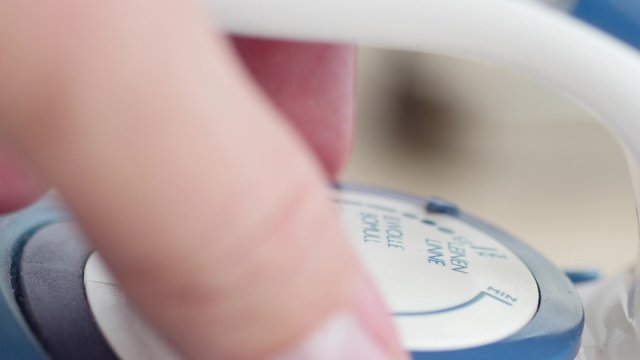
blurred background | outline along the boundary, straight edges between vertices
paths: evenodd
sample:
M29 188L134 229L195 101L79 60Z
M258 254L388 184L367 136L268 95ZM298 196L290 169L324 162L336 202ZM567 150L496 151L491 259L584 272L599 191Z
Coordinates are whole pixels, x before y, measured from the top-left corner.
M437 195L455 202L464 210L497 226L524 240L564 268L595 266L610 274L623 269L636 260L639 245L632 188L623 152L611 134L588 112L543 84L496 66L445 57L364 48L359 55L358 94L359 100L355 142L351 160L342 177L343 181L373 185L421 195Z

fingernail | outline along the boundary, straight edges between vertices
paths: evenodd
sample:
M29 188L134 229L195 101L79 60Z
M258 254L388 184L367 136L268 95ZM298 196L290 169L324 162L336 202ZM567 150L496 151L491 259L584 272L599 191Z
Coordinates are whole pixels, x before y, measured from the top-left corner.
M401 346L395 331L391 315L382 299L378 290L370 279L366 277L362 277L352 288L354 295L350 308L357 319L362 323L364 328L368 329L370 335L374 340L378 344L390 354L393 354L392 359L405 359L407 357Z
M293 349L281 355L274 358L274 360L323 360L327 359L344 360L358 359L381 360L392 359L391 355L385 353L383 349L376 343L371 335L363 329L361 322L352 315L346 312L342 312L335 315Z
M400 345L394 329L391 317L372 282L365 277L361 277L351 286L352 300L348 305L346 310L335 314L295 348L274 359L277 360L306 360L335 359L340 360L363 359L372 360L385 359L402 360L410 358Z

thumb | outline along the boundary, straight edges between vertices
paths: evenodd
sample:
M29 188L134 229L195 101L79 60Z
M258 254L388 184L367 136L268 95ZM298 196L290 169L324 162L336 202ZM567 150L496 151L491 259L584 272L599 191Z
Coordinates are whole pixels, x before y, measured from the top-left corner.
M10 139L44 176L57 186L81 225L139 311L187 358L379 359L404 357L393 337L388 318L347 243L329 203L321 170L307 149L242 72L223 37L211 41L210 28L195 1L116 0L107 2L66 1L64 5L38 0L5 1L0 7L0 17L25 18L33 8L39 9L37 25L19 29L20 39L0 39L0 46L12 50L11 62L0 71L9 72L26 90L34 75L20 78L20 74L43 74L47 83L32 84L39 91L23 93L17 104L47 104L46 112L39 108L5 105L2 127ZM46 65L33 59L46 59Z

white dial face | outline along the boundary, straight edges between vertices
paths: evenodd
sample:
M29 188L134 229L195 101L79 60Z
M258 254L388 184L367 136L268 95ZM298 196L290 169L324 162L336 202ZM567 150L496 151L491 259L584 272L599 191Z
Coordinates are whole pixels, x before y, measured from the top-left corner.
M433 351L462 349L499 341L515 333L529 322L537 310L539 299L537 284L526 266L502 244L484 233L451 216L428 213L419 205L376 194L345 190L334 193L354 247L375 279L390 310L394 313L397 328L407 350L418 351ZM126 298L100 259L94 253L87 263L84 275L87 298L99 326L116 353L123 359L132 360L162 359L175 360L179 358L131 308Z
M381 290L384 300L395 315L395 322L401 338L408 350L436 351L468 348L502 340L521 329L532 319L538 308L539 298L537 283L524 263L501 243L488 235L449 215L428 213L422 206L380 195L349 190L336 191L336 200L341 206L344 223L355 248Z

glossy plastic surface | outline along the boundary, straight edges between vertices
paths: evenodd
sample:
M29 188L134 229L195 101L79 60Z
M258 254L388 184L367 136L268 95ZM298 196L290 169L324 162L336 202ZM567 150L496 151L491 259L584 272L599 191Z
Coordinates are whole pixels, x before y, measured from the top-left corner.
M633 46L640 49L640 2L631 0L582 0L577 2L573 10L573 14L577 17L628 43Z
M39 229L49 224L63 220L66 216L51 198L47 198L17 213L0 218L0 354L2 359L17 359L44 360L48 358L23 317L16 301L12 276L16 270L14 261L20 249L29 238Z

